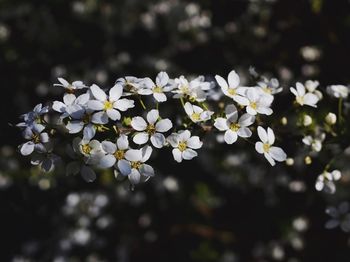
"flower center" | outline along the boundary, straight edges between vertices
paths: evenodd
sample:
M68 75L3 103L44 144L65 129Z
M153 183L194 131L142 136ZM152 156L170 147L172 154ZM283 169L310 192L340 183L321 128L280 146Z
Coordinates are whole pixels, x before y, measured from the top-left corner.
M305 104L304 103L304 99L303 96L297 96L296 98L296 102L300 104L301 105Z
M82 152L86 154L90 154L90 153L92 149L90 145L88 144L84 144L80 147L82 148Z
M113 103L107 100L107 101L104 102L104 109L105 111L111 109L113 109Z
M142 165L143 164L139 161L132 161L131 164L131 168L134 169L139 169Z
M231 123L230 128L232 131L237 132L239 130L240 126L238 123Z
M32 137L33 142L36 144L40 143L40 135L38 134L33 134Z
M229 94L233 96L237 94L236 89L234 88L229 88L228 91Z
M263 90L265 93L270 94L272 93L272 90L267 86L268 87L264 87Z
M200 118L200 114L198 113L193 113L191 116L192 119L196 121L198 121L202 118Z
M186 85L181 85L179 88L181 92L185 94L189 94L189 87Z
M74 94L75 89L74 88L70 83L66 88L66 93L70 94Z
M126 153L122 150L118 150L114 153L114 157L119 160L123 159L125 154Z
M159 86L155 86L153 89L153 92L156 93L163 93L163 88Z
M149 124L146 129L146 131L149 135L153 135L156 131L156 129L154 125L153 124Z
M250 105L250 107L254 109L255 111L257 108L257 103L255 102L251 102Z
M187 142L186 141L183 141L179 142L179 143L178 147L181 152L185 151L187 147Z
M91 119L91 114L86 114L88 113L84 114L84 115L82 119L83 123L86 124L90 123Z
M264 142L263 147L264 152L269 152L270 146L270 144L266 143L265 144Z

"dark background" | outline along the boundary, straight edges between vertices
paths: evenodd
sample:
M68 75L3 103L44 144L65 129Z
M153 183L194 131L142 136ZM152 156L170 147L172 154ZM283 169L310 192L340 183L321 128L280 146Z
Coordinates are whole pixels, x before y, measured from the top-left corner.
M216 74L226 75L232 68L247 73L250 66L254 66L259 72L279 78L286 88L297 80L317 79L324 85L349 83L350 53L350 0L313 0L249 1L237 0L165 1L137 0L99 1L95 0L77 1L52 0L42 1L0 0L0 44L1 126L0 233L2 261L96 261L350 261L349 236L339 229L330 231L323 228L328 217L324 212L327 205L348 199L348 194L341 192L338 197L328 197L315 191L313 184L320 167L311 167L305 170L282 167L270 169L267 164L240 154L243 144L234 149L227 146L205 152L195 161L179 165L170 160L170 154L154 160L158 175L151 182L130 191L125 183L118 183L109 174L101 175L95 183L87 184L81 178L36 174L29 166L29 160L21 157L14 149L21 141L20 131L8 125L18 123L18 116L36 105L59 97L59 91L51 86L59 76L71 81L78 79L90 84L95 83L109 88L119 76L129 75L154 77L161 70L166 70L171 77L202 74L210 78ZM68 194L80 194L81 202L73 215L64 213ZM90 209L97 194L107 197L108 203L91 216ZM78 228L87 229L91 235L87 243L70 240ZM223 156L230 154L241 162L230 167L221 163ZM309 223L305 231L296 230L292 222L300 217ZM319 51L319 56L311 59L302 52L307 45ZM298 181L307 189L296 192L290 189L292 181ZM180 189L172 191L167 184L168 178L177 180ZM98 220L107 216L109 225L102 229ZM303 242L302 248L295 244L295 237ZM283 112L283 105L276 105ZM277 254L283 249L283 257Z

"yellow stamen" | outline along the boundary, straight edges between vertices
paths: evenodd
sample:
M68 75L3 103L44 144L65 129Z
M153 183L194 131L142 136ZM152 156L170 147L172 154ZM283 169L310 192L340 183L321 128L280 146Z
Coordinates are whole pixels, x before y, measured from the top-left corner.
M159 86L155 86L153 89L153 92L156 93L163 93L163 88Z
M118 150L114 153L114 157L119 160L123 159L125 154L126 153L122 150Z
M296 102L301 105L305 104L304 103L304 97L302 96L297 96L296 98Z
M111 109L113 109L113 103L109 101L105 101L104 104L104 109L105 111Z
M228 91L229 94L233 96L237 94L236 89L234 88L229 88Z
M156 129L154 125L153 124L149 124L146 129L146 131L149 135L153 135L156 131Z
M33 134L32 137L32 139L35 144L40 143L40 135L38 134Z
M84 144L81 146L82 148L83 153L87 154L91 154L90 153L92 149L90 145L88 144Z
M265 144L264 142L263 147L264 152L269 152L270 146L270 144L266 143Z
M257 109L257 105L256 102L251 102L250 104L250 108L251 106L255 111Z
M231 123L230 128L232 131L237 132L239 130L240 126L238 123Z
M131 168L134 169L139 169L142 165L143 164L139 161L134 161L136 162L131 162Z
M191 118L195 121L199 121L200 119L200 114L198 113L193 113L191 116Z
M181 152L185 151L187 147L187 142L186 141L183 141L179 142L179 143L178 147Z

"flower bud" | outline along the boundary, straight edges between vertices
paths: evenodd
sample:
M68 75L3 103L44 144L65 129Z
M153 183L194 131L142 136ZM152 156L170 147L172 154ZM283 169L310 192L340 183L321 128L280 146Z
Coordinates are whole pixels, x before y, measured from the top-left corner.
M330 125L334 125L335 124L337 120L337 116L333 113L329 112L326 116L325 119L326 123Z
M286 124L287 126L288 121L286 117L282 117L281 120L281 124L285 126Z
M287 158L286 161L286 165L290 166L294 165L294 159L292 158Z
M303 124L304 126L308 126L312 124L312 120L311 116L307 115L304 115L303 120Z
M310 165L312 162L312 160L310 156L306 156L304 160L306 165Z

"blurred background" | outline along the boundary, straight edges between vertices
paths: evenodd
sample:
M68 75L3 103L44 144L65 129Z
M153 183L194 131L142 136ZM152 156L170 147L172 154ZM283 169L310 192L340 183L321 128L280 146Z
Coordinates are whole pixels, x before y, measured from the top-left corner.
M249 261L350 261L350 235L343 229L326 230L325 225L332 217L325 213L326 207L334 206L333 218L348 224L348 189L341 187L336 196L330 196L314 191L314 182L323 167L315 165L309 167L280 165L273 169L252 150L242 150L246 145L216 147L208 142L208 150L203 149L196 160L180 164L170 161L171 153L157 156L153 160L157 175L151 181L131 191L126 183L117 182L110 174L101 174L95 183L88 184L80 177L66 177L61 174L42 174L30 167L29 161L16 152L17 145L22 142L19 130L10 126L20 121L17 116L32 109L36 104L59 98L60 90L53 87L59 76L69 81L82 80L86 83L110 87L118 77L128 75L155 77L163 69L172 77L202 74L210 79L216 74L226 75L232 68L242 74L243 80L248 78L249 67L254 66L258 72L278 78L282 86L289 88L296 81L318 79L323 87L329 84L348 84L350 76L350 0L204 0L196 1L174 0L29 0L0 0L0 80L2 100L1 104L0 191L0 261L7 261L219 261L226 262ZM345 172L343 183L349 182L350 174ZM349 171L349 164L344 160L343 167ZM285 107L277 104L281 113Z

